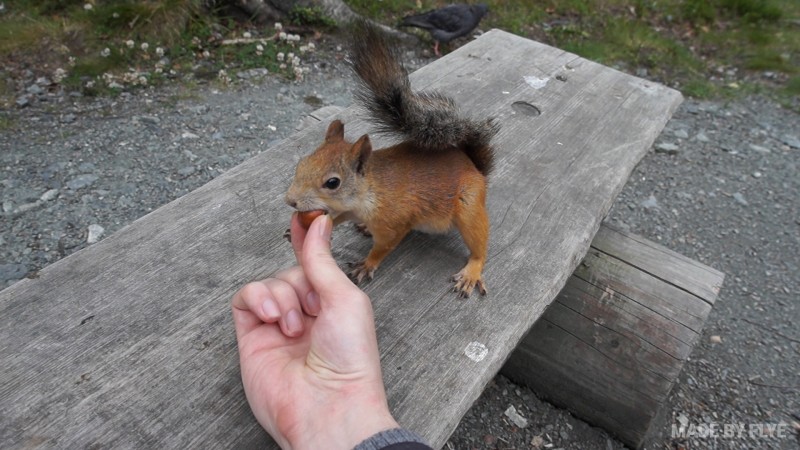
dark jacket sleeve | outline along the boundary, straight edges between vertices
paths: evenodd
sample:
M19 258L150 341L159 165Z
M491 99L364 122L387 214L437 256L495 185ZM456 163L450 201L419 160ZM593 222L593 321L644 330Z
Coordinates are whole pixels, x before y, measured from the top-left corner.
M419 435L407 430L399 428L387 430L378 433L363 441L356 446L353 450L433 450Z

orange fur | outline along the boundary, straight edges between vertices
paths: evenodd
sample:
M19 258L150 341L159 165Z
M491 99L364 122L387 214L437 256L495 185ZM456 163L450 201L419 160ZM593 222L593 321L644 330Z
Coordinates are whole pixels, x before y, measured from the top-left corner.
M375 241L366 259L356 266L351 274L356 281L371 278L382 261L402 240L412 230L441 233L457 227L470 251L469 261L461 271L454 275L455 288L462 296L468 296L476 286L483 295L487 292L481 277L487 253L489 226L485 207L487 183L486 178L462 150L455 148L432 152L421 151L412 144L407 142L373 152L366 134L352 145L343 138L344 128L340 121L334 121L329 127L325 142L312 154L301 160L297 167L294 180L287 194L287 202L299 210L323 209L329 213L336 224L349 220L364 224ZM334 176L341 179L339 187L333 190L325 187L325 182Z

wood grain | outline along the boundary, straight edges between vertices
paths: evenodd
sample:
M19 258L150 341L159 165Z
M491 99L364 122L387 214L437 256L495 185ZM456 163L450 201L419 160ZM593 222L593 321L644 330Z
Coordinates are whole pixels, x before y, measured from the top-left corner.
M670 391L698 339L724 278L722 273L638 236L603 225L593 240L590 250L558 296L512 354L502 371L506 376L535 390L538 394L593 424L602 427L633 448L640 448L657 424Z
M199 445L232 448L263 447L269 440L250 414L240 385L237 353L228 300L244 282L265 277L293 263L292 250L282 237L292 211L282 202L297 160L321 142L326 122L312 126L224 174L199 189L143 217L105 240L41 270L39 279L21 281L0 293L0 441L3 447L139 447L184 448ZM411 75L415 89L441 88L474 117L495 116L502 127L496 139L498 159L488 198L491 223L490 255L484 273L491 294L461 302L450 290L449 276L461 268L468 254L456 232L443 236L413 234L385 260L374 281L364 287L373 300L390 405L399 421L440 447L517 343L559 291L584 255L604 216L630 174L682 99L678 92L598 65L566 52L495 30ZM335 255L340 262L360 260L369 248L369 240L348 229L335 233ZM341 114L350 140L370 130L370 125L351 108ZM465 348L474 341L487 347L488 355L478 362L465 356ZM538 108L540 115L529 115L532 109L511 105L523 101ZM391 143L391 138L372 136L375 147Z

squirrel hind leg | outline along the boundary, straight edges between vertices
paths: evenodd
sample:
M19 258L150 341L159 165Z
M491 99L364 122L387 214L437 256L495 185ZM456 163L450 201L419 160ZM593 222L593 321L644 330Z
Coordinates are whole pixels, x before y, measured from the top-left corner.
M476 287L482 295L486 295L487 291L485 284L482 279L482 272L488 252L489 224L487 211L485 205L486 186L485 182L472 184L471 192L462 193L455 213L454 222L470 252L469 260L463 269L451 278L455 282L454 291L458 292L460 297L465 298L469 296Z

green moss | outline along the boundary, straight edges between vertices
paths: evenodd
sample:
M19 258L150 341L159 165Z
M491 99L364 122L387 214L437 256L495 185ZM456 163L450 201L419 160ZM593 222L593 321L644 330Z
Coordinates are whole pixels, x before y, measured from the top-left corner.
M331 18L325 15L323 11L318 7L305 7L295 6L288 14L288 18L289 22L296 25L300 25L316 27L325 27L332 28L336 26L336 22Z

